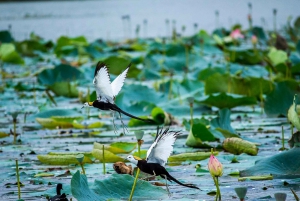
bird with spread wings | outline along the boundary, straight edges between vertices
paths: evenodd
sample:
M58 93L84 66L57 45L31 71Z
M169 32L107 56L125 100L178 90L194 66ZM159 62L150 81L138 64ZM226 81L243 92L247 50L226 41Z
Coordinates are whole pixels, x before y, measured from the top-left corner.
M84 103L83 107L95 107L101 110L109 110L118 112L123 126L123 131L125 134L125 126L123 122L121 117L121 113L132 118L147 122L152 123L153 121L149 119L143 119L130 114L124 111L117 106L114 102L115 97L117 96L124 84L124 82L131 64L129 64L127 68L118 76L116 77L112 83L111 84L110 77L106 64L99 62L98 63L95 70L93 82L96 92L97 96L97 100L96 100L92 102L88 102ZM113 121L114 129L116 132L116 127L114 121L114 112L113 115Z
M156 176L161 176L161 177L166 179L166 186L169 193L168 185L167 184L167 180L171 181L175 181L176 183L186 187L192 188L199 189L198 187L192 184L185 184L179 181L169 174L165 168L166 167L164 167L167 161L173 150L173 146L176 140L177 136L181 134L181 132L177 131L169 131L169 128L165 129L166 130L160 129L162 130L157 129L157 134L153 144L152 144L147 152L147 155L146 160L140 159L131 155L130 155L126 158L132 163L136 165L142 171L149 174Z

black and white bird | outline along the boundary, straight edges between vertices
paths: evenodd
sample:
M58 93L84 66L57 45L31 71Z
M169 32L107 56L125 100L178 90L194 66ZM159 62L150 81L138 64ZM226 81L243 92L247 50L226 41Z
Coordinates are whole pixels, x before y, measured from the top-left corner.
M58 183L56 187L56 194L58 194L50 198L50 201L68 201L68 198L67 200L66 195L65 193L61 194L61 191L63 188L61 183Z
M164 166L165 166L166 163L173 150L173 146L176 140L177 136L181 134L179 131L169 131L169 128L165 129L166 130L161 129L160 132L158 128L157 133L154 143L152 144L147 152L147 156L145 161L131 155L130 154L127 158L130 162L136 165L142 171L151 175L157 176L161 176L161 177L166 179L166 186L169 193L168 185L167 184L167 180L176 182L176 183L186 187L192 188L199 189L198 187L192 184L183 184L168 173Z
M84 103L83 107L95 107L101 110L110 110L115 111L119 113L123 128L125 127L121 117L121 113L132 118L147 122L153 122L152 120L139 118L124 111L117 106L114 102L115 97L117 96L121 89L124 83L126 76L131 64L129 64L127 68L118 76L116 77L112 83L111 84L110 77L110 76L108 72L106 64L99 62L98 62L95 70L93 82L96 92L97 96L97 100L96 100L92 102L88 102ZM113 124L115 128L114 119L114 112L113 114ZM125 129L124 132L125 134Z

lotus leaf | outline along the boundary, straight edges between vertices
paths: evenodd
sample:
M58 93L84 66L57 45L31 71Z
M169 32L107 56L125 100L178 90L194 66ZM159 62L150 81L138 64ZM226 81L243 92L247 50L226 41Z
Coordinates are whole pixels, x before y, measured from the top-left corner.
M122 153L129 153L135 149L137 145L137 143L135 142L115 142L107 146L106 144L104 148L104 149L111 152L115 154ZM102 144L95 142L94 143L94 147L92 148L102 150L103 146Z
M268 158L262 159L258 161L255 165L240 172L240 176L244 177L246 176L267 175L271 174L275 177L280 175L282 179L284 175L285 176L294 175L294 177L299 177L300 173L300 149L299 147L295 147L287 151L284 151Z
M81 174L77 171L73 176L71 182L71 188L72 194L77 200L84 201L98 200L119 199L126 199L129 197L134 179L135 178L131 176L126 174L112 174L109 178L102 180L95 180L94 184L89 188L86 176ZM135 190L134 194L133 199L147 199L150 197L144 196L149 194L149 192L156 192L150 196L151 198L158 199L162 199L167 197L167 192L160 187L154 186L147 182L138 180Z
M257 103L256 98L254 97L250 97L233 94L230 94L222 92L223 93L215 93L197 100L197 102L210 106L214 106L220 108L218 109L228 108L230 109L238 106L249 105L253 105Z
M79 163L76 158L76 155L69 155L65 154L55 155L50 154L52 155L47 154L49 155L38 155L37 157L39 161L45 164L52 165L66 165L75 164L79 164ZM83 162L84 163L92 163L92 160L88 157L85 156Z
M183 153L175 155L170 156L168 160L170 162L187 161L197 161L204 160L210 157L211 153L209 152L196 152L192 153ZM218 155L218 152L215 152L212 154L217 155Z
M231 138L226 138L223 143L223 148L227 151L234 154L238 154L245 153L251 155L257 155L258 151L258 149L255 144L245 140L239 138L233 137L229 137Z
M124 159L107 150L104 150L104 155L106 164L107 163L112 163L120 161L124 161ZM103 152L101 148L101 150L99 149L93 149L92 152L93 156L101 162L103 162Z

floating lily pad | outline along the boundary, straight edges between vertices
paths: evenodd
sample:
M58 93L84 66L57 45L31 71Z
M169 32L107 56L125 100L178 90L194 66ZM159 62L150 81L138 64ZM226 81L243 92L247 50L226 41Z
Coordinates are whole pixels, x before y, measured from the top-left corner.
M299 147L295 147L287 151L284 151L268 158L259 160L255 165L240 172L240 176L246 176L265 175L271 174L275 177L276 176L285 176L294 175L294 177L300 177L300 149Z
M109 178L102 180L95 180L94 184L90 187L89 187L86 176L81 174L77 171L73 176L71 182L71 188L72 194L77 200L84 201L98 200L119 199L124 199L129 197L132 187L134 181L134 177L126 174L112 174ZM138 180L136 186L134 194L133 199L148 199L149 192L156 192L151 195L151 199L160 199L167 198L167 192L160 187L154 186L149 183L144 181Z
M52 165L66 165L75 164L79 164L79 163L76 158L76 155L70 155L63 154L59 155L39 155L36 157L40 160L39 161L45 164ZM92 163L92 160L89 158L85 156L83 162L84 163Z

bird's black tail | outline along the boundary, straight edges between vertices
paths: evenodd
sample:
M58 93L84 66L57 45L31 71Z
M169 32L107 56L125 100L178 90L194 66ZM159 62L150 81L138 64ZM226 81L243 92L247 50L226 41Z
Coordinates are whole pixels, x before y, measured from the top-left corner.
M169 174L168 173L167 178L169 181L173 181L180 185L191 188L199 189L201 188L199 188L193 184L184 184L179 181L173 177Z
M121 113L132 118L133 118L146 122L151 123L155 123L153 120L149 119L145 119L134 116L126 112L121 109L116 105L115 104L111 104L111 109Z

